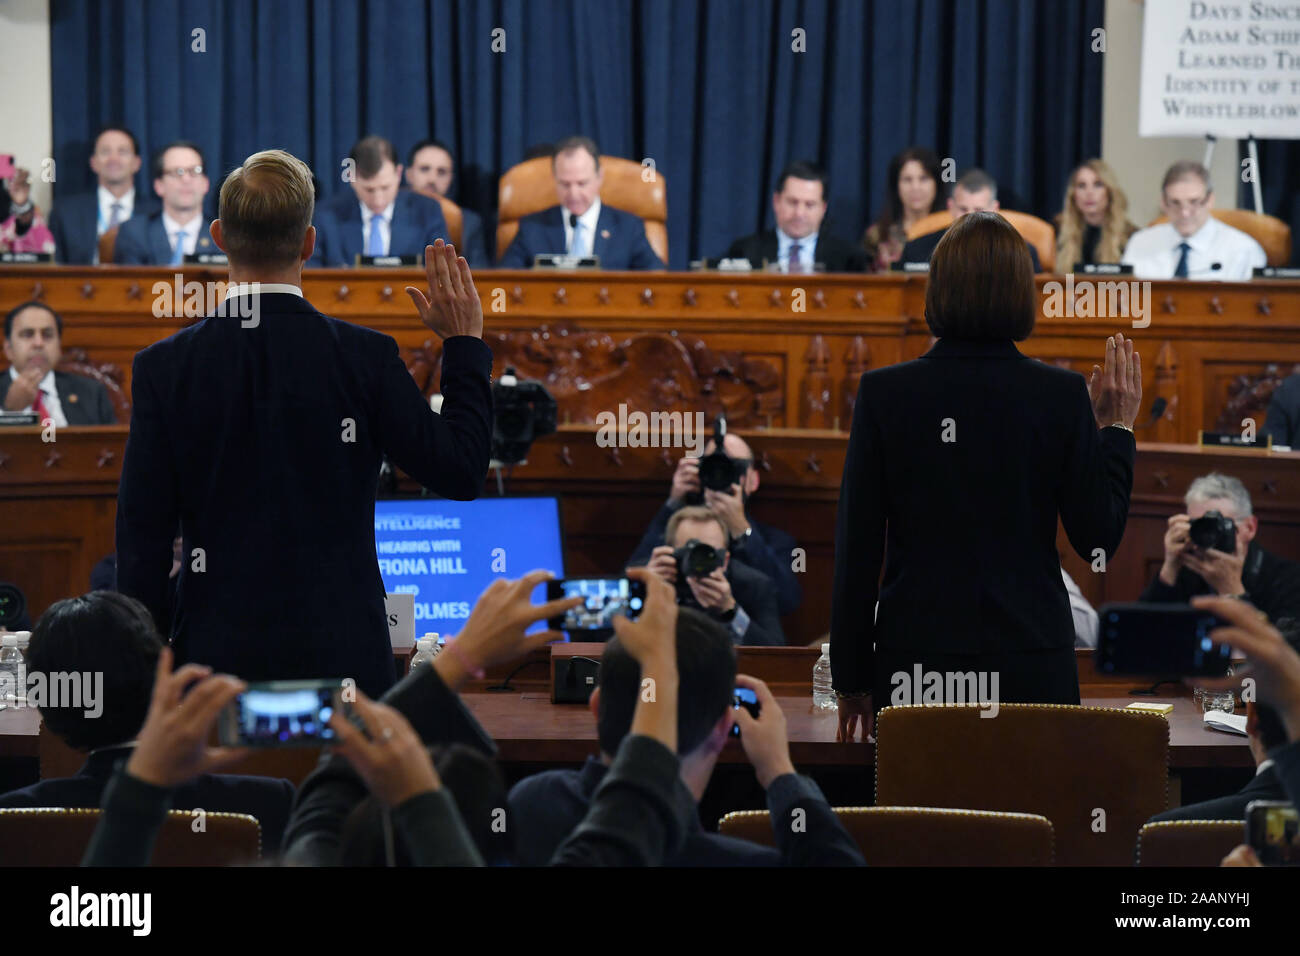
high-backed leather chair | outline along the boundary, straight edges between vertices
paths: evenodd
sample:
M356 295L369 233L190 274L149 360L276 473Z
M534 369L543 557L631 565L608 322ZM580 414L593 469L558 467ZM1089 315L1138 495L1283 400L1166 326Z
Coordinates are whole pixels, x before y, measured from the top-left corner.
M441 207L442 213L447 225L448 241L456 247L458 254L463 254L463 227L464 217L460 206L446 197L438 196L436 198Z
M600 196L602 203L637 216L643 220L649 245L663 262L668 262L666 183L661 173L653 170L651 182L644 181L642 164L631 160L609 156L600 156L603 179ZM507 170L500 180L497 237L497 259L501 258L517 233L519 221L523 217L546 209L557 204L551 157L543 156L528 160Z
M119 424L128 424L130 420L130 401L123 388L123 373L120 367L113 363L97 363L91 360L85 349L77 347L64 350L57 368L59 372L67 372L91 379L104 386L107 391L114 408Z
M1052 224L1029 214L1008 210L997 211L1036 250L1043 272L1055 271L1056 239ZM929 214L918 221L906 232L909 240L946 228L952 221L952 215L946 209Z
M1251 236L1264 248L1269 266L1282 266L1290 263L1292 247L1292 233L1289 225L1277 217L1241 209L1216 209L1211 209L1211 215L1220 221ZM1167 217L1161 216L1147 224L1151 226L1167 222Z
M984 711L977 705L887 707L880 712L876 732L876 806L961 808L1041 814L1053 823L1056 861L1060 865L1132 865L1133 849L1141 826L1153 815L1166 809L1169 726L1163 717L1109 708L1037 704L1001 704L995 718L980 717Z
M0 810L0 841L5 865L75 867L79 865L100 818L100 809L16 808ZM246 814L207 812L204 819L204 831L194 832L194 817L190 811L170 810L158 834L151 862L152 866L226 866L259 860L261 855L261 828L256 818Z
M1245 826L1243 821L1179 820L1145 824L1139 832L1137 846L1137 865L1147 867L1218 867L1223 859L1237 846L1245 842Z
M120 226L113 226L100 236L98 240L98 260L101 265L113 264L115 242Z
M1047 866L1053 862L1053 832L1051 822L1041 815L982 811L891 806L834 808L834 813L853 837L869 866ZM739 811L726 814L719 822L719 833L775 847L769 811Z

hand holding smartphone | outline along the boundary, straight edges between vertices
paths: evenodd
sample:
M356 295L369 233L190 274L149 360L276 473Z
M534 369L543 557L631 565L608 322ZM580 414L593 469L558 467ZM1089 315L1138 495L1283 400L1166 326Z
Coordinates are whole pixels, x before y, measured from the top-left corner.
M1215 677L1225 675L1231 662L1231 648L1211 641L1210 632L1226 623L1215 614L1188 605L1153 603L1116 603L1104 605L1099 611L1099 640L1096 656L1097 668L1101 673L1176 676Z
M342 700L343 683L338 680L254 682L221 713L218 725L219 741L223 746L279 747L316 746L333 742L337 735L328 723L334 712L340 710L356 723L350 704Z
M633 620L639 616L645 604L645 582L625 577L603 577L599 578L575 578L547 581L547 600L582 597L583 603L548 621L549 629L581 633L612 630L614 617L621 615Z

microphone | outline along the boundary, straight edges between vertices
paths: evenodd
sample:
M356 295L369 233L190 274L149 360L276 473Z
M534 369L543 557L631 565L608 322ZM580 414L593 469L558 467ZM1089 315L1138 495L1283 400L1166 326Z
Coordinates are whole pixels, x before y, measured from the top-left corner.
M1166 399L1162 397L1158 397L1153 400L1148 419L1143 424L1135 425L1135 430L1150 428L1155 425L1162 416L1166 410L1168 403Z
M576 228L578 224L579 216L573 213L570 213L569 218L570 225L572 228Z
M1222 263L1218 262L1213 262L1210 267L1211 271L1218 271L1222 269Z

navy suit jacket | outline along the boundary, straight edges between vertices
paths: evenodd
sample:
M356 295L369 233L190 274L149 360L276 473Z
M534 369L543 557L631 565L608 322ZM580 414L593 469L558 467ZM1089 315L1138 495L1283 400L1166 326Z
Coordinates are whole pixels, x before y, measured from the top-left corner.
M462 241L463 249L459 251L465 256L472 269L489 268L492 264L487 248L483 220L478 213L462 207Z
M92 265L97 252L99 208L97 190L60 198L53 206L48 223L55 240L55 258L58 263ZM157 202L148 200L137 190L134 198L133 215L149 216L159 209Z
M116 413L105 386L94 380L77 374L55 370L55 383L61 407L69 426L94 425L108 425L117 423ZM0 373L0 403L2 405L13 380L7 370Z
M1265 433L1272 436L1274 444L1285 444L1293 448L1300 447L1300 372L1292 374L1275 389L1270 399L1264 429Z
M261 825L263 854L268 855L279 849L296 790L289 780L269 777L229 774L203 774L172 791L171 808L181 810L200 808L212 812L244 813L256 817ZM90 755L76 776L43 780L31 786L0 795L0 808L50 807L91 809L100 807L102 795L117 765L130 756L131 747L104 748Z
M491 352L479 338L455 335L443 342L441 415L432 411L401 360L396 342L386 335L323 315L302 298L285 292L257 296L257 324L236 314L211 316L138 353L133 366L133 407L118 496L117 532L118 591L143 601L173 643L179 662L195 661L248 680L353 678L362 690L376 697L394 682L394 669L375 545L374 505L382 456L440 496L467 501L480 494L489 461L492 419ZM172 542L179 522L184 545L173 615L168 613Z
M1271 766L1257 773L1238 793L1169 810L1153 816L1148 823L1187 820L1233 820L1244 821L1247 805L1254 800L1286 800L1287 796L1275 768Z
M315 252L307 265L321 267L352 267L357 256L365 253L365 238L362 233L360 202L353 190L348 189L332 199L317 206L314 222L317 232ZM402 189L396 194L388 255L422 256L425 248L439 238L447 239L447 227L439 204L433 199Z
M648 243L641 218L602 203L591 253L599 258L601 268L612 270L660 270L666 268ZM505 252L500 264L502 268L531 268L536 254L563 254L566 250L563 207L558 205L520 219L518 234Z
M173 250L172 243L162 222L162 211L146 215L136 215L119 227L114 250L114 263L126 265L165 265L171 262ZM201 216L201 222L195 248L195 254L222 252L212 240L209 230L210 220Z

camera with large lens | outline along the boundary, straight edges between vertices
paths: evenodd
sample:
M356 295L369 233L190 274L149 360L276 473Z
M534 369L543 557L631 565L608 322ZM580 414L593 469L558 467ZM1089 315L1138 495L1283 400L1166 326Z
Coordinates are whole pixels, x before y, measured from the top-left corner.
M1237 534L1234 520L1223 515L1218 510L1211 510L1201 517L1191 521L1189 535L1193 543L1204 550L1212 548L1228 554L1235 554Z
M534 440L555 432L557 425L557 403L539 381L518 381L514 367L507 367L504 374L492 385L494 413L491 453L493 460L500 464L515 464L524 460Z
M15 625L24 620L26 605L25 599L21 590L13 584L0 582L0 628L8 630L16 630Z
M696 604L693 593L687 581L688 577L704 578L723 566L727 552L695 539L691 539L673 552L677 569L676 590L679 603Z
M728 491L734 483L743 485L745 476L751 464L750 460L733 458L727 455L724 448L724 440L726 433L726 417L721 415L715 421L713 441L714 451L700 459L699 468L699 476L702 488L724 492ZM692 505L703 504L703 492L691 493L686 496L686 503Z

